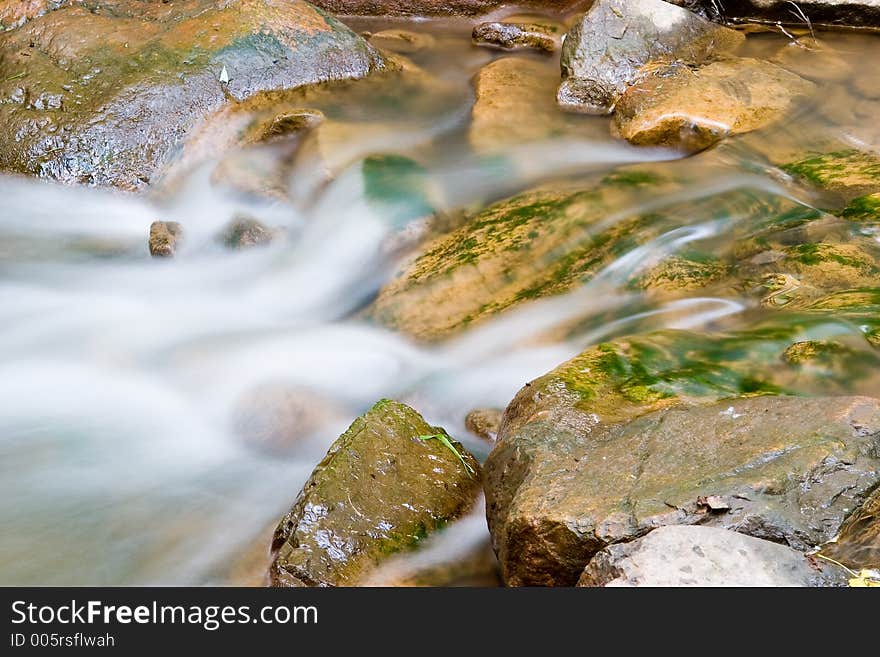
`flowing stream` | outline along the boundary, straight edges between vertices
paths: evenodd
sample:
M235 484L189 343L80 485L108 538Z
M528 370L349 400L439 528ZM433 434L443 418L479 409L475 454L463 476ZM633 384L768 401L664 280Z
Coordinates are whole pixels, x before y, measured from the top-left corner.
M406 401L484 458L490 447L464 429L464 416L475 407L504 407L523 384L603 339L660 328L688 328L716 331L750 327L771 313L747 297L697 294L664 302L626 286L634 274L694 244L723 244L748 217L749 208L725 201L733 191L773 194L812 209L822 202L766 164L761 148L773 140L741 139L685 160L666 149L637 149L609 136L606 118L580 117L584 136L510 144L503 162L473 153L467 139L474 73L500 53L470 46L468 26L423 22L407 27L434 35L437 45L410 58L445 84L436 95L372 88L368 79L317 102L327 116L359 127L335 145L336 175L328 182L300 163L291 174L292 202L250 200L216 190L206 165L153 193L140 196L0 176L0 523L0 584L117 585L234 583L243 559L266 548L267 529L287 510L317 460L354 418L383 396ZM636 214L674 209L674 221L623 253L590 280L570 292L518 305L441 342L423 344L373 322L363 310L417 247L419 226L373 201L362 174L364 158L377 153L414 154L433 198L451 217L548 180L593 180L623 165L650 162L661 172L688 173L690 184L682 191L654 197L632 192L603 221L607 225ZM300 445L282 453L255 447L238 431L238 409L273 385L304 392L325 407ZM266 247L229 251L216 243L215 235L240 211L284 229L284 236ZM780 148L801 142L814 126L843 133L853 120L824 111L821 100L773 129ZM151 259L146 247L150 223L157 219L180 220L187 231L183 247L174 259ZM830 34L828 44L850 62L880 59L880 38ZM864 148L880 149L880 102L872 118L846 137ZM824 81L826 105L847 110L847 79ZM785 45L785 35L753 37L756 53ZM558 58L523 55L541 63L549 79L558 77ZM876 377L852 388L880 395Z

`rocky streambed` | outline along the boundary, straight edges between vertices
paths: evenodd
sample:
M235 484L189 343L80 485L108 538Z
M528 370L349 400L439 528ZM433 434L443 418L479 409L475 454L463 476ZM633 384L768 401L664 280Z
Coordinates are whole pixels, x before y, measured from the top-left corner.
M0 541L0 581L9 584L211 583L286 586L651 586L868 586L880 583L880 76L868 63L880 55L880 14L875 2L734 3L597 0L593 3L387 2L276 0L68 1L0 2L0 188L8 201L0 219L0 450L8 532Z

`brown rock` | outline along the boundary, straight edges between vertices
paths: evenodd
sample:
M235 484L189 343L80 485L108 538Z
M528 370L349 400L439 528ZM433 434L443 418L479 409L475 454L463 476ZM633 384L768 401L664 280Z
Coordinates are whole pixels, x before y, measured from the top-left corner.
M533 23L492 22L478 24L473 30L472 39L475 44L495 47L505 50L512 50L529 49L549 53L554 52L559 46L562 36L557 26Z
M865 569L880 570L880 489L877 489L865 502L848 517L841 527L837 540L822 547L821 554L834 559L855 571Z
M672 67L664 73L649 78L629 88L618 101L615 112L615 126L620 136L637 145L659 145L675 147L691 152L701 150L729 135L749 132L778 120L791 110L797 98L812 93L815 86L796 75L766 62L753 59L739 58L712 63L696 70L683 66Z
M177 222L155 221L150 226L149 246L150 254L154 257L172 257L175 253L179 242L182 236L182 230L181 225Z
M465 425L468 430L475 435L489 442L495 442L499 430L503 413L503 409L491 408L476 409L469 412L465 419Z
M849 510L859 505L880 481L880 401L863 397L796 398L792 397L753 397L700 406L680 406L654 412L627 422L607 425L585 411L571 409L566 419L551 421L548 411L517 417L517 400L508 408L499 440L485 465L488 520L505 581L509 585L572 585L595 554L607 546L631 541L662 525L701 524L731 529L805 551L835 536ZM714 511L699 501L710 496L721 497L730 508ZM535 385L524 389L519 396L536 394Z

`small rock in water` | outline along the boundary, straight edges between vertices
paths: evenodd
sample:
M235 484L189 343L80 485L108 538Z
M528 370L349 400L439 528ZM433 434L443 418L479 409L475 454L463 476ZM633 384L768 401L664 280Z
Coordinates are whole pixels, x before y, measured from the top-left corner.
M671 586L710 587L751 586L795 587L846 586L846 570L832 564L819 562L789 547L724 529L701 526L668 526L659 528L632 542L612 545L599 552L586 567L578 582L578 586Z
M220 235L221 242L229 248L238 249L269 244L274 238L276 233L257 220L246 216L237 216L231 221Z
M491 442L495 442L499 430L503 413L503 409L491 408L474 409L468 413L465 419L465 425L468 430L475 435L487 441Z
M792 109L797 98L810 95L816 89L813 84L786 70L766 62L753 59L737 58L709 64L696 70L683 66L671 66L661 75L653 76L628 88L618 101L615 112L615 128L620 135L635 145L664 145L692 152L707 148L726 136L752 131L779 119Z
M179 222L156 221L150 225L149 246L150 254L154 257L172 257L175 253L179 242L182 236L182 229Z
M473 44L495 47L507 50L530 49L551 53L557 49L561 40L558 28L554 26L533 23L493 22L486 22L476 26L472 33Z
M274 555L269 577L274 586L336 586L361 584L382 561L395 554L413 549L425 538L473 509L480 495L481 476L479 463L460 444L453 442L441 428L429 426L416 411L396 401L381 400L355 422L332 446L304 486L293 507L277 526L272 547Z
M387 29L364 36L370 43L378 48L401 54L410 54L430 48L435 45L435 38L429 34L400 29Z
M699 65L718 55L735 51L746 39L741 33L715 24L689 11L660 0L597 0L590 9L569 31L562 46L561 65L564 79L558 90L557 100L562 109L591 114L607 114L612 112L618 97L631 85L641 78L648 77L657 62L668 64L679 62L688 65Z

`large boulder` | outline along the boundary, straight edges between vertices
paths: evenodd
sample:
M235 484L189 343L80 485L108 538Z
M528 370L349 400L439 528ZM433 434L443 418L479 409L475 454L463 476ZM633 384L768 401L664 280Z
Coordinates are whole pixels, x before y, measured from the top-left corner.
M89 0L52 11L0 36L0 168L70 182L110 185L131 189L143 187L154 178L164 162L172 158L185 135L206 116L225 106L265 90L284 89L335 79L359 78L384 65L384 60L368 43L330 16L302 0L182 0L172 3L93 2Z
M622 340L593 348L523 388L506 410L496 446L486 462L487 516L507 584L571 585L595 553L611 544L630 541L662 524L711 524L807 550L833 538L849 511L859 505L880 479L880 401L865 397L802 398L776 395L804 373L783 360L785 333L765 326L753 334L717 339L679 332ZM818 372L826 391L842 385L833 374Z
M815 86L797 75L767 62L746 58L733 58L712 63L695 70L683 65L670 66L663 74L656 74L627 89L616 105L614 120L618 134L635 145L663 145L690 151L702 150L727 136L748 132L765 126L783 117L794 108L799 100L813 93Z
M582 586L680 586L723 587L737 586L792 587L844 586L847 580L846 571L841 568L805 555L788 547L728 530L702 526L665 526L652 531L646 536L629 543L611 545L598 553L587 566L578 583Z
M480 494L481 480L479 464L460 444L451 441L441 428L429 426L413 409L394 401L382 400L356 421L332 446L304 486L291 510L281 521L275 531L270 579L275 586L326 586L355 585L364 581L381 561L392 555L414 549L422 540L472 509Z
M669 0L675 4L687 7L719 22L741 23L750 22L791 25L802 27L880 28L880 0L798 0L796 4L788 0L712 0Z
M679 61L689 65L701 64L720 54L735 51L746 38L740 33L717 25L689 11L660 0L597 0L590 9L568 32L562 47L561 64L564 79L558 90L557 99L561 106L572 111L596 114L611 113L619 96L630 86L642 78L649 76L658 63L667 64Z

